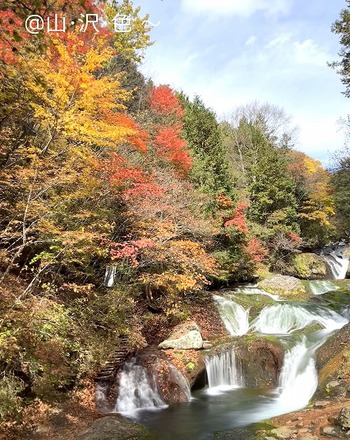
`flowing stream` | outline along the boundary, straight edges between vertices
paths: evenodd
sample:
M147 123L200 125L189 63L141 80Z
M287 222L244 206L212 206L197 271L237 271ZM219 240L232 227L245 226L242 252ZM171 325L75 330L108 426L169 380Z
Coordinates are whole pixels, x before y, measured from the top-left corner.
M340 252L334 251L329 254L330 255L325 255L324 258L330 270L333 279L339 280L347 278L346 277L346 276L349 264L349 256L345 256Z
M326 293L334 291L339 289L339 287L331 281L327 280L315 280L311 281L308 281L307 285L311 293L315 295L322 295Z
M278 386L274 389L249 388L245 386L242 368L232 347L214 355L208 355L205 359L207 378L207 386L203 389L193 392L189 403L166 406L160 397L153 380L143 367L139 366L134 359L127 363L121 375L119 396L116 405L116 411L127 415L146 425L158 440L209 440L216 431L231 431L274 416L298 410L305 407L312 397L317 387L318 379L314 357L316 349L322 345L330 334L344 326L348 322L347 313L342 316L331 309L317 303L284 302L280 299L276 302L263 308L255 319L249 319L249 311L235 301L227 293L224 297L215 294L214 298L222 319L230 335L238 337L247 333L254 333L261 336L274 335L281 338L286 348L283 366L279 377ZM249 285L247 295L262 295L261 290ZM330 288L328 284L316 284L318 291ZM244 294L244 288L239 288L234 293Z

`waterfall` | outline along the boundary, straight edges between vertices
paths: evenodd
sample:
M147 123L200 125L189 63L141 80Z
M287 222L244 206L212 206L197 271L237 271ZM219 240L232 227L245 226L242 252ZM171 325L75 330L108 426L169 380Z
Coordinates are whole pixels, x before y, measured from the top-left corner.
M214 300L218 307L220 315L229 333L234 336L239 336L243 335L247 333L249 328L249 310L245 310L243 307L232 300L217 295L213 295Z
M142 366L136 364L136 358L133 358L125 364L120 376L119 389L119 393L115 408L116 412L132 415L138 410L143 409L152 409L161 408L166 406L162 400L158 392L153 379L148 377L147 370Z
M284 363L279 380L280 394L277 400L282 407L283 412L295 411L306 406L316 390L318 382L318 376L313 356L316 346L307 347L307 340L304 335L302 340L298 343L290 350L285 354Z
M104 285L107 287L113 287L115 283L116 273L116 267L114 266L107 266L106 268L104 281Z
M349 256L345 256L341 253L334 251L329 254L330 255L325 255L324 258L331 272L332 278L338 280L345 279L346 277L347 272L349 264Z
M211 394L215 394L218 392L234 388L240 387L244 385L240 365L237 365L235 353L232 348L217 355L205 357L205 361L209 388L208 392Z
M263 334L274 334L279 335L292 333L294 331L302 329L313 323L318 323L324 328L331 331L342 327L347 322L345 318L333 311L320 306L311 308L306 306L287 304L278 304L266 307L262 310L257 318L253 321L251 326L252 330L256 331Z

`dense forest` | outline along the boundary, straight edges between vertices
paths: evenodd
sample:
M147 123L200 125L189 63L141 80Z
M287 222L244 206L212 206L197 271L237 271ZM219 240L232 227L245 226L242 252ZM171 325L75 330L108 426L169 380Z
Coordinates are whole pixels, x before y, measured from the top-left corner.
M183 90L174 90L166 84L157 85L139 72L146 48L152 44L148 19L130 0L111 4L87 0L31 1L16 2L4 0L0 7L0 125L0 371L0 418L6 429L22 423L30 407L37 408L40 402L57 402L65 394L89 382L123 335L135 350L151 343L155 332L187 319L190 305L201 301L205 291L251 280L270 272L285 274L295 273L296 257L301 251L316 250L327 244L349 239L350 221L350 153L347 147L335 155L332 168L328 170L318 161L299 151L292 120L283 109L268 103L253 102L233 110L230 118L220 119L198 96L191 98ZM30 13L49 19L57 10L64 11L69 23L87 12L104 17L104 23L97 34L91 25L83 33L74 25L65 32L40 32L34 36L25 31L22 23ZM349 52L350 44L350 1L331 30L341 38L340 62L332 63L344 82L346 97L350 96ZM112 20L118 13L134 17L132 29L129 33L115 33ZM344 121L350 134L350 116Z

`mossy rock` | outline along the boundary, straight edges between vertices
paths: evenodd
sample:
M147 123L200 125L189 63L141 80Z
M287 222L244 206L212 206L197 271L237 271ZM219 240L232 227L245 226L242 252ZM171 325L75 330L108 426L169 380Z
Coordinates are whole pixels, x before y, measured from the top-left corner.
M228 295L230 299L237 303L246 309L249 309L249 313L250 321L256 318L264 307L275 304L275 300L266 295L254 294L249 295L244 293L242 293L235 291L226 290L224 291L218 291L217 294L223 294L224 292L224 297Z
M284 297L292 296L294 300L297 296L297 299L308 299L309 295L308 295L306 287L302 281L297 278L291 276L279 275L275 275L264 280L258 283L258 287L270 293L280 295Z
M325 261L319 256L313 253L302 253L294 256L292 262L292 266L289 268L288 273L293 276L303 279L320 279L324 278L327 274L327 265Z

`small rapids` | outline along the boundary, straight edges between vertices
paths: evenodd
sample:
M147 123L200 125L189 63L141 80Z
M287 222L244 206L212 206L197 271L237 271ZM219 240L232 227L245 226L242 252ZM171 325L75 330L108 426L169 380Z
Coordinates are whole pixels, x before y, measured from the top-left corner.
M218 307L220 315L229 333L233 336L240 336L248 333L249 327L249 310L245 310L243 307L232 300L216 295L212 296Z
M345 325L347 321L344 317L333 311L324 307L309 307L306 305L300 305L285 303L265 307L260 313L258 317L251 323L251 330L263 334L286 335L316 323L320 324L324 329L334 330L338 329Z
M317 295L321 295L329 292L334 291L339 289L339 287L331 281L327 280L315 280L313 281L309 281L307 284L308 288L312 294Z
M235 289L235 292L244 294L249 295L263 295L267 296L276 301L280 301L280 296L275 294L272 294L264 290L259 288L255 285L248 285L243 287L239 287Z
M345 256L340 252L332 251L329 255L325 255L324 258L330 270L333 279L340 280L342 280L346 278L347 271L349 266L349 256Z

